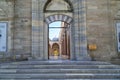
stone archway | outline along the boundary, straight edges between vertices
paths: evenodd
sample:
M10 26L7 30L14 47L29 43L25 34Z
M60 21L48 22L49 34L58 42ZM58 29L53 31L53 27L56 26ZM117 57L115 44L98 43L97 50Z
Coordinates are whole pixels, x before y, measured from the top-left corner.
M70 51L71 55L72 55L70 59L73 60L90 60L90 58L88 54L87 53L87 44L86 27L86 1L84 0L80 0L76 1L72 0L39 0L32 0L32 51L32 57L38 58L42 60L48 60L48 35L48 24L54 21L58 21L62 20L63 21L68 20L65 22L70 22L71 31L70 34L70 39L72 40L69 42L73 44L69 45L72 47ZM62 5L58 4L61 2ZM49 5L49 4L53 4L54 5ZM65 6L64 4L65 2ZM55 6L57 7L54 7ZM64 8L65 7L67 8Z
M54 50L57 50L58 52L58 56L60 52L59 49L60 51L59 44L57 43L53 43L52 48L52 52L54 56Z
M48 44L48 27L50 23L57 21L61 21L66 23L70 25L71 27L72 23L73 18L72 20L73 14L73 8L71 4L70 4L68 0L48 0L45 5L44 8L44 15L45 23L44 27L45 25L44 33L45 31L44 37L45 35L44 40L45 40L44 45L45 43L44 47L47 48L49 47L47 46ZM49 50L44 52L46 53L43 55L45 55L45 59L47 59L47 56L50 56L47 54Z
M72 17L65 15L60 14L56 14L54 15L48 16L45 20L46 23L49 24L55 21L61 21L65 22L69 24L72 22Z
M46 47L45 48L47 48L47 44L50 44L48 43L48 33L47 32L48 32L48 25L51 23L56 21L62 21L62 22L65 22L67 24L67 26L69 25L70 27L71 28L71 25L72 25L72 21L73 20L71 16L65 15L64 14L55 14L55 15L51 15L45 18L45 24L46 26L45 26L45 32L47 33L44 36L47 36L43 39L46 41L45 43L46 44ZM46 54L45 56L49 56L49 55L47 55L48 52L47 51L45 52ZM70 45L72 45L72 42L68 42L71 43ZM72 53L70 50L69 54ZM69 35L71 35L71 33ZM72 32L72 31L69 31ZM49 51L49 48L48 51ZM72 49L69 49L72 50ZM70 29L71 30L71 29ZM71 40L71 39L70 40ZM71 47L72 48L72 47ZM73 57L73 56L72 56ZM47 58L47 57L46 58Z

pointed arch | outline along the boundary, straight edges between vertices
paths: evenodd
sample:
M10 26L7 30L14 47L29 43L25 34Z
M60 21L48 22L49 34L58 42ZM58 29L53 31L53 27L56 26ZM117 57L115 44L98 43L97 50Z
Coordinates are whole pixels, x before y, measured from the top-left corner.
M70 8L67 10L62 9L64 10L60 9L62 10L57 9L59 10L55 10L56 7L54 7L54 10L47 10L47 8L49 5L53 0L48 0L45 4L43 11L44 12L50 12L48 11L56 12L60 12L58 11L63 12L61 11L66 12L73 12L73 8L72 3L68 0L59 0L57 1L62 1L66 3L67 4L67 8L68 7ZM53 3L54 3L54 2L53 1ZM61 4L61 6L62 6L62 5Z
M54 48L54 47L59 49L59 44L57 43L53 43L52 48Z

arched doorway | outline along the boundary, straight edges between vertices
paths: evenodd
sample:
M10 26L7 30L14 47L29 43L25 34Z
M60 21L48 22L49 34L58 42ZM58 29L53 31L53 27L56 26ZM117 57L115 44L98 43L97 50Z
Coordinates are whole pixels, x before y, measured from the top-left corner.
M59 33L59 37L58 41L60 46L60 51L59 49L60 57L68 56L67 57L66 59L70 59L70 54L71 50L70 52L71 48L70 50L71 43L70 45L71 38L70 40L71 36L71 29L72 23L73 11L72 7L68 1L69 0L48 0L48 1L45 6L44 10L45 18L45 25L46 29L45 27L45 32L48 32L43 36L47 36L43 39L47 39L45 44L48 45L50 40L52 40L48 37L50 36L49 32L51 31L49 30L54 28L57 32L57 29L61 29ZM58 21L62 23L60 25L59 27L53 26L49 27L51 23L58 22ZM47 45L46 47L48 48L48 51L45 52L47 53L45 56L47 55L49 60L49 52L48 53L49 49ZM56 36L55 34L54 37Z
M31 54L34 58L42 60L48 60L48 55L49 57L48 50L48 42L49 40L48 35L49 33L48 28L49 24L56 21L60 21L68 23L70 27L70 41L69 39L70 47L70 60L90 60L89 55L87 53L87 43L86 26L86 14L85 16L86 11L86 7L85 0L80 0L76 1L70 0L36 0L32 0L32 51L31 49L32 53Z
M58 53L57 57L58 55L58 59L69 59L70 57L70 27L68 23L60 21L56 21L51 23L50 22L48 30L49 34L48 32L48 37L49 39L48 44L51 44L52 46L52 52L53 50L52 55L47 55L50 57L52 58L48 58L51 59L52 59L53 56L54 59L54 52L56 49Z
M54 43L52 46L52 53L54 56L54 52L56 49L58 53L58 57L60 55L60 51L59 44L58 43Z

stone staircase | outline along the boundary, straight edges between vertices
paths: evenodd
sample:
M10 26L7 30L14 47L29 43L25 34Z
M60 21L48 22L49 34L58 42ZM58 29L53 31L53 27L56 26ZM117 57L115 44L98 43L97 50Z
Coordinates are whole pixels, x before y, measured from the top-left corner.
M20 62L4 63L0 64L0 80L102 80L120 80L120 66L118 65L114 65L106 62L90 61L42 61L37 60L33 61L26 61Z

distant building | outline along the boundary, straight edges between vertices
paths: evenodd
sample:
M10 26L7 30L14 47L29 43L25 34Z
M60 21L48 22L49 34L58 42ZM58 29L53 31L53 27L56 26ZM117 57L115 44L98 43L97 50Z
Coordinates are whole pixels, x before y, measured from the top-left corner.
M59 55L60 55L60 46L59 39L55 37L53 39L49 41L49 56L54 56L54 50L57 50Z

